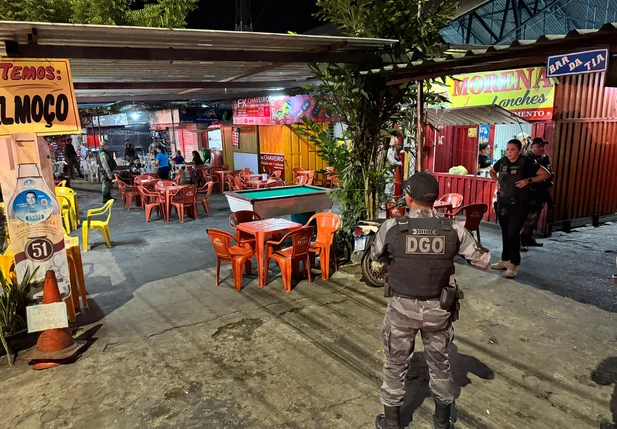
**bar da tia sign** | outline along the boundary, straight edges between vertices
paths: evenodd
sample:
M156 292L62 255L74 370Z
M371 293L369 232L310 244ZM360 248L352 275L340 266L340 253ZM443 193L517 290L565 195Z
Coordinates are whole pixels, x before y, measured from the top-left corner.
M547 61L547 77L558 77L563 76L606 71L608 67L609 54L608 49L598 49L594 50L583 51L566 54L550 56Z

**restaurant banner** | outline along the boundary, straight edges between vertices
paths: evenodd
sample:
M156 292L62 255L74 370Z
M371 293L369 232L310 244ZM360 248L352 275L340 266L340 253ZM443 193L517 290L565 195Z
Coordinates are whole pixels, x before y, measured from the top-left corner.
M335 122L331 111L323 108L324 102L309 95L298 95L296 96L291 96L271 97L272 125L292 124L302 122L302 118L305 117L316 122Z
M263 97L247 98L235 100L232 105L233 109L233 124L238 125L271 125L271 121L270 96L265 96Z
M262 171L270 175L275 171L281 171L281 177L284 178L285 176L285 158L283 154L260 153L260 158Z
M555 81L547 77L545 67L527 67L529 68L490 72L476 73L460 75L445 79L450 103L446 106L453 108L498 105L528 121L543 121L552 120L555 88Z
M0 64L0 138L9 136L13 133L29 132L36 133L40 136L68 134L81 134L81 127L68 59L19 59L1 58Z
M0 183L2 190L12 251L14 257L16 274L20 282L27 273L31 274L38 268L34 281L34 292L42 290L46 270L53 270L56 275L59 289L63 299L70 295L71 289L60 206L55 194L49 144L42 138L33 133L20 133L4 139L0 140Z
M239 148L240 132L240 128L238 127L232 127L232 148L237 149Z
M211 124L218 121L228 122L232 113L231 109L211 108L190 107L183 110L181 110L179 116L180 118L180 122L194 123Z

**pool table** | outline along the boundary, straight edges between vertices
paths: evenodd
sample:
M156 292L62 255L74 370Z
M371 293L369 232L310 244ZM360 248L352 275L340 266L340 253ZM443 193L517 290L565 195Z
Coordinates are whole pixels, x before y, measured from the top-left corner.
M319 212L331 209L333 204L327 189L319 187L306 185L298 186L286 186L253 190L245 190L241 191L225 192L229 206L232 212L243 210L249 210L254 211L260 215L263 219L287 215L291 215L310 212Z

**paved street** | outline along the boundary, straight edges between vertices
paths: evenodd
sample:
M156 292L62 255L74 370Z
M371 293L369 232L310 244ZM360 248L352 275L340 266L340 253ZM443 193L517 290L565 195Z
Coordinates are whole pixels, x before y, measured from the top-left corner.
M112 218L112 249L107 249L97 232L90 234L94 248L83 255L91 308L79 317L76 335L90 339L91 346L75 364L38 372L32 371L24 360L9 368L4 357L0 362L0 410L4 427L28 428L371 428L380 406L378 397L383 359L379 331L387 301L381 291L362 284L357 266L339 271L326 283L319 275L311 285L304 279L289 293L284 292L278 269L273 262L267 286L259 290L255 274L245 279L243 292L235 292L228 265L223 264L221 286L214 286L215 258L204 228L227 228L228 207L224 198L217 194L211 199L212 216L184 222L165 223L158 220L145 224L142 210L125 211L117 201ZM617 225L607 225L600 228L583 228L568 234L558 233L525 255L518 279L507 281L500 272L478 273L461 261L457 268L457 278L466 295L451 352L456 384L457 428L599 429L601 419L610 417L610 402L617 408L617 289L609 279L615 268ZM403 413L408 421L413 413L412 428L429 429L433 408L428 389L428 370L422 359L422 346L419 340L409 376L410 393ZM492 249L500 249L498 230L488 225L483 230L483 244ZM100 205L100 195L80 191L81 210Z

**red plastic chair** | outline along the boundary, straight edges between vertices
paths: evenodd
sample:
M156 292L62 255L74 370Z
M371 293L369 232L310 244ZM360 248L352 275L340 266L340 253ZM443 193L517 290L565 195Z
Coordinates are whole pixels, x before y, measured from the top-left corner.
M262 188L273 188L278 187L285 186L285 183L282 181L273 181L268 183Z
M480 225L484 215L488 210L488 206L485 204L471 204L461 208L458 213L463 213L465 217L465 221L458 222L473 235L473 232L476 232L478 244L481 246L480 231Z
M198 219L197 206L197 188L193 186L180 187L172 196L171 201L172 207L176 209L181 223L184 222L185 211L193 215L194 219Z
M242 270L244 266L246 274L250 275L252 266L251 260L254 255L252 247L248 246L246 242L240 242L229 233L218 229L211 228L206 230L209 236L217 257L217 263L215 284L219 286L220 272L220 265L222 261L231 262L235 288L239 292L242 287L242 279L243 275ZM237 245L232 245L233 241Z
M280 241L266 241L266 267L265 280L264 284L267 283L268 268L270 259L274 259L280 267L285 291L290 293L291 289L291 281L292 273L296 274L299 268L299 263L302 262L310 283L312 283L310 258L309 254L309 250L314 229L313 227L304 227L286 234ZM287 239L291 239L293 246L283 249L278 248Z
M182 181L183 175L181 170L179 170L176 176L172 181L178 186L182 184Z
M271 180L272 179L280 180L281 178L281 170L274 170L270 176Z
M309 177L306 175L298 175L294 180L294 184L297 185L303 185L308 184L309 180Z
M242 223L250 222L255 221L262 220L262 217L257 213L253 211L247 210L241 210L232 213L229 217L229 223L230 227L236 231L236 240L246 240L252 237L252 235L243 233L242 231L237 230L237 226Z
M212 181L208 181L205 186L197 190L197 202L202 204L207 215L210 216L209 203L209 198L212 192L215 183ZM203 196L199 195L201 194L206 194Z
M140 184L139 182L143 180L150 180L157 179L159 178L155 175L150 173L146 174L142 174L138 175L133 178L133 183L134 185L138 185Z
M145 211L146 223L149 222L151 215L153 209L156 207L159 218L163 217L162 216L163 205L162 198L160 193L151 191L146 188L142 186L137 188L140 192L143 206L142 207Z
M386 213L386 218L388 219L401 217L406 215L406 208L404 207L399 207L395 206L393 207L387 208Z
M155 189L158 189L162 187L173 186L177 186L173 181L165 180L159 180L155 185Z
M311 242L309 248L311 260L311 265L314 266L315 255L320 257L320 265L322 272L322 277L325 281L329 279L330 258L331 250L336 232L340 230L341 226L341 219L337 214L328 212L314 214L305 225L308 226L315 220L317 227L317 235L315 241ZM335 266L335 270L338 270L335 257L334 259Z
M123 206L129 210L131 209L131 205L134 198L137 205L141 205L140 196L140 192L133 187L129 186L122 181L118 177L116 173L116 180L115 180L118 185L121 196L123 200Z
M444 202L452 204L452 209L448 209L444 210L444 216L445 216L451 219L454 219L459 209L463 203L463 195L456 193L450 193L444 195L436 201L440 202Z

